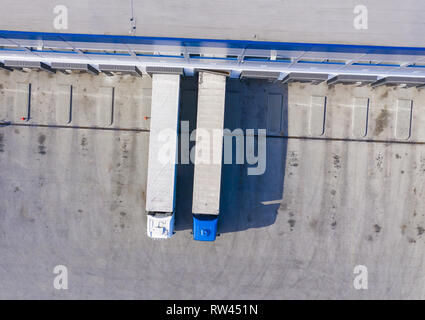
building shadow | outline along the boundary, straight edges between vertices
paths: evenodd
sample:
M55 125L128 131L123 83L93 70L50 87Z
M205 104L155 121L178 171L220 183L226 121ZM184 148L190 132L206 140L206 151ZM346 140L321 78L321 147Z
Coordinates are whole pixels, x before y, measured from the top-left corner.
M277 213L283 194L284 179L287 148L287 139L282 136L287 135L288 103L287 85L260 80L248 80L228 79L226 89L226 101L224 127L232 131L238 128L246 133L246 129L254 129L255 155L258 156L258 129L267 129L265 170L263 174L255 175L248 175L248 168L255 168L256 164L249 165L244 154L244 164L236 164L236 138L233 136L232 151L233 160L231 164L223 163L222 174L218 233L232 232L268 226L275 222ZM177 167L176 200L176 207L175 230L181 230L192 229L192 204L194 164L181 164L181 155L179 151L179 163ZM184 77L181 83L179 121L189 121L189 129L191 133L196 127L198 83L196 77ZM179 148L181 145L181 133L179 129ZM189 142L190 149L194 146L194 142Z

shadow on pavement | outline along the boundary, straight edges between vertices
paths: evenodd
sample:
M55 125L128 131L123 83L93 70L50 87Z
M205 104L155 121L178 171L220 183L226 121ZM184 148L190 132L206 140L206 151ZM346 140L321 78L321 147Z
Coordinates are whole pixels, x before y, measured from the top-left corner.
M248 175L248 168L258 166L245 163L240 165L235 163L236 150L235 137L233 137L233 159L232 164L223 164L222 173L220 211L218 233L241 231L251 228L258 228L268 226L274 223L283 193L287 145L287 139L278 137L287 134L288 104L288 98L287 85L259 80L248 80L228 79L226 91L226 103L224 127L233 130L240 127L246 134L246 129L255 129L255 156L258 156L258 129L267 128L265 172L259 175ZM192 208L193 178L194 164L183 164L179 161L177 170L176 211L176 230L192 229ZM197 77L182 78L180 108L180 121L189 121L189 129L191 133L196 127L197 89ZM195 142L190 142L190 150L193 146ZM179 134L179 146L181 141Z

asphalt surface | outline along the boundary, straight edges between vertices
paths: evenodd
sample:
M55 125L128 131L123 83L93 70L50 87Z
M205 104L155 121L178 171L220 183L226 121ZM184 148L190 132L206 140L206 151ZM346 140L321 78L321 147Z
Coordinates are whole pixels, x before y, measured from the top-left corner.
M147 237L145 205L149 125L151 86L151 78L116 77L81 75L48 75L42 72L21 73L0 71L0 120L11 121L10 125L0 127L0 298L69 299L73 298L140 299L205 299L394 298L425 299L424 245L425 211L425 130L420 124L424 122L425 93L418 90L380 87L374 90L340 85L330 89L325 85L292 84L288 86L258 81L227 80L225 128L268 128L267 165L264 175L247 176L248 165L224 165L219 228L220 235L214 243L195 242L191 234L192 165L178 166L176 234L168 241L155 241ZM181 120L189 120L191 129L195 128L197 84L196 78L184 78L181 87ZM53 268L60 264L68 267L68 290L55 290ZM353 286L355 265L365 265L368 269L368 290L356 290ZM268 117L270 96L280 97L282 105L280 122ZM397 99L411 99L413 103L411 127L407 118L397 111ZM354 100L369 97L368 121L361 113L353 113ZM31 116L29 120L20 120L28 111L26 93L31 82ZM326 96L326 117L323 123L323 106L310 104L322 100L310 97ZM70 103L67 87L73 85L71 120L68 124ZM397 137L397 132L404 134L409 126L410 138ZM323 135L311 134L320 131L320 123L326 127ZM366 137L357 134L367 127ZM111 105L112 87L115 102Z

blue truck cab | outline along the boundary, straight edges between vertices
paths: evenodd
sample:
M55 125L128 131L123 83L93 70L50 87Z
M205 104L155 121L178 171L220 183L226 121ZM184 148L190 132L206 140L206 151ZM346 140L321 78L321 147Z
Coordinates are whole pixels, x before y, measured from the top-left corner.
M215 241L217 232L218 215L197 214L193 214L193 236L194 240L203 241Z

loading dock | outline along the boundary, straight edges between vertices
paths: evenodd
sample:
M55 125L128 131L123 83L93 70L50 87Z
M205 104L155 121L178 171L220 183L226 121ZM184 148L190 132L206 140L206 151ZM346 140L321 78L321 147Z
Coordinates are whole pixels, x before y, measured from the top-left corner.
M21 122L28 121L30 118L30 113L31 91L31 84L18 82L17 84L16 82L15 99L14 117L14 121Z
M310 126L310 134L314 136L319 136L323 135L325 131L326 109L326 96L311 96L310 113L309 122Z
M267 134L272 135L280 135L284 134L284 129L282 125L284 120L283 111L283 96L280 94L268 94L267 99L267 120L266 122Z
M109 126L113 124L114 106L114 96L115 88L107 86L103 86L99 88L95 102L96 114L96 125L103 127Z
M403 298L404 291L414 298L423 298L424 286L417 285L417 277L423 275L424 237L418 235L417 226L423 226L425 220L419 212L423 212L424 158L424 91L367 87L330 90L324 84L317 86L294 84L289 88L289 136L307 136L309 107L311 95L327 96L327 126L332 129L332 123L350 124L353 97L369 97L371 105L368 138L349 142L352 130L326 130L326 136L319 139L267 138L267 146L288 145L267 158L284 164L278 171L268 163L265 175L248 189L246 183L239 190L241 205L230 203L228 207L237 208L238 212L230 211L226 222L226 207L220 208L220 238L216 244L194 242L192 234L192 196L185 194L184 207L189 212L187 224L166 243L154 243L144 234L146 226L145 201L149 132L139 131L13 126L3 128L0 168L4 176L1 180L4 236L12 245L2 247L3 268L0 277L10 290L1 293L3 298L21 298L21 288L27 288L27 296L53 298L58 295L47 286L45 277L22 277L21 268L30 268L37 259L42 267L64 255L72 257L73 268L85 271L72 277L81 290L68 290L72 299L87 295L94 298L126 297L159 298L194 298L205 289L205 298L218 299L240 296L250 298L294 298L292 290L297 290L297 297L355 298L365 294L369 298ZM12 121L13 105L6 102L14 98L16 82L31 83L34 90L41 84L52 82L48 87L57 90L57 82L66 81L75 86L75 119L85 108L95 119L93 101L80 98L85 87L90 96L97 93L97 88L109 84L117 88L116 96L135 96L130 100L122 100L128 108L120 108L126 117L116 128L136 127L150 129L142 115L150 115L152 78L96 77L77 73L67 76L58 72L52 77L46 73L2 72L0 102L3 106L0 118ZM395 109L398 98L413 100L414 107L411 139L392 143L394 133L393 118L388 118L388 126L379 136L374 132L376 119L384 108ZM357 291L335 286L336 282L352 273L353 261L360 260L378 272L384 263L393 267L384 271L374 290ZM237 127L252 128L259 123L251 98L248 106L235 111L229 120ZM264 216L264 209L276 205L276 221ZM45 134L45 156L39 153L38 138ZM98 281L126 269L119 277L112 278L99 288ZM270 172L286 178L270 185ZM281 204L263 206L262 201L280 199ZM33 94L32 105L40 105L41 94ZM194 292L193 284L200 275L204 277ZM288 221L292 213L296 221L292 231ZM140 278L134 288L122 285ZM253 283L252 274L266 274ZM323 282L312 274L327 274ZM244 105L240 95L236 94L233 99ZM187 280L175 282L176 275L181 275ZM382 226L380 234L375 232L374 224ZM403 223L416 219L402 230ZM265 102L261 107L261 115L265 115ZM222 179L222 206L225 185ZM255 195L246 205L247 195ZM47 124L43 117L36 123ZM56 106L55 100L48 100L51 106ZM257 206L252 215L248 209ZM216 279L227 279L224 285ZM83 139L88 141L85 146L80 145ZM395 289L388 292L388 283ZM65 245L58 251L57 243ZM348 107L342 109L337 101ZM388 98L380 97L388 91ZM267 81L256 81L268 86ZM138 98L143 89L144 98ZM236 171L234 182L239 181Z
M353 136L358 138L365 137L367 134L368 117L369 111L369 98L365 97L355 97L353 102L352 117L352 128Z
M72 85L61 84L63 85L58 85L58 89L55 93L57 96L57 106L55 112L55 123L59 125L65 125L71 123L72 119L72 89L73 91Z
M398 99L397 102L396 123L395 130L395 135L397 139L409 139L411 135L412 108L413 104L412 100L408 99Z

